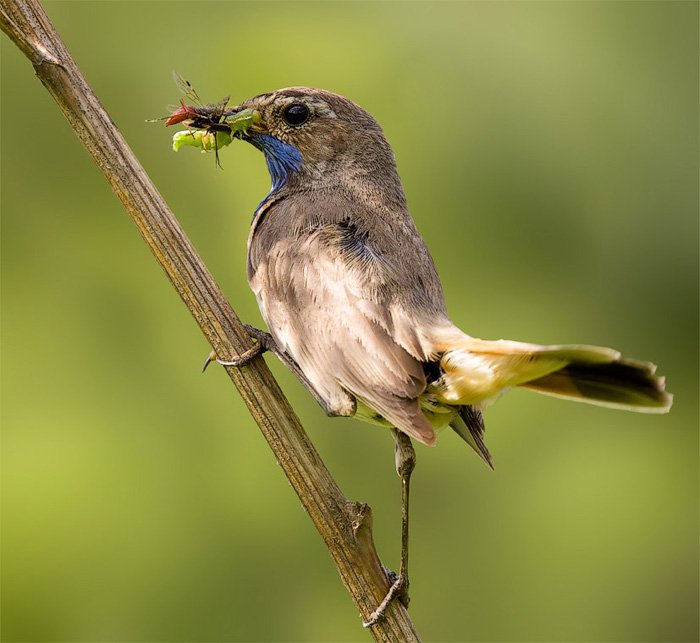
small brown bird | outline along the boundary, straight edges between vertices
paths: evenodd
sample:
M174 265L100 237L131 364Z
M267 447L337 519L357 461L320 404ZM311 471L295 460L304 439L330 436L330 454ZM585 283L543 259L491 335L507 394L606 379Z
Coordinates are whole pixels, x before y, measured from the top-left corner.
M425 445L435 445L437 430L450 425L490 466L493 462L484 442L483 409L506 389L517 386L548 395L626 410L657 413L668 412L672 401L652 363L624 359L614 349L583 345L546 346L506 340L488 341L469 336L452 323L447 314L441 284L431 257L409 213L392 151L374 117L347 98L322 90L298 87L255 96L225 114L228 124L244 119L248 125L234 134L263 151L272 179L272 189L254 213L248 244L248 278L274 342L257 332L261 347L271 348L294 368L329 414L356 417L394 429L397 440L397 466L403 482L404 516L401 570L387 597L367 624L375 622L395 595L407 602L408 482L415 458L408 435Z

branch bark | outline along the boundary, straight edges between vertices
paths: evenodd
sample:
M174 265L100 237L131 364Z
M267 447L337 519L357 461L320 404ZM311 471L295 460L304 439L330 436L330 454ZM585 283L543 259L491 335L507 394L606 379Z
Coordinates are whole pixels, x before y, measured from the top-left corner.
M120 199L156 258L219 357L227 361L251 347L251 339L160 195L90 88L37 0L0 0L0 26L32 63L37 75L54 99ZM245 368L228 367L227 372L240 393L292 486L315 525L334 559L341 577L359 610L363 620L367 620L388 591L389 583L373 544L370 509L366 505L349 501L342 493L320 458L291 407L262 359L257 359ZM391 642L420 640L404 607L399 601L393 601L383 620L370 628L376 641Z

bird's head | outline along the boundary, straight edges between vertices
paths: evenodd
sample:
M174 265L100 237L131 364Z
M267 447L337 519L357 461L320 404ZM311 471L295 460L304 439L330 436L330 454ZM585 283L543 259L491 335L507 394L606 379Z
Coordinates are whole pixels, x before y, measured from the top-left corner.
M396 174L394 157L380 127L370 114L347 98L319 89L292 87L250 98L226 113L226 121L231 124L236 136L252 144L264 153L271 176L274 190L284 185L302 183L306 188L315 186L332 187L360 178L366 180L380 172L387 179L389 175Z

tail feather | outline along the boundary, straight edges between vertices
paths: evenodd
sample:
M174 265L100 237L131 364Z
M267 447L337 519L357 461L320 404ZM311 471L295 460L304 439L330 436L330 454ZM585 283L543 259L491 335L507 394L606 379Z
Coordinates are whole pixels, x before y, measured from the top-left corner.
M597 364L574 362L559 370L521 385L524 388L548 395L620 409L652 413L667 413L672 405L672 395L666 392L664 378L654 375L656 368L654 364L624 359L608 363Z
M485 426L482 413L478 408L467 405L459 408L459 416L453 420L450 426L484 461L491 469L494 469L492 457L484 442Z
M602 347L582 345L564 345L546 346L505 340L491 341L477 339L464 335L443 353L440 364L442 377L431 385L438 400L451 405L487 404L498 396L503 390L517 386L553 396L616 408L649 413L665 413L671 408L672 396L666 392L664 379L654 375L656 368L653 364L624 358L615 350Z

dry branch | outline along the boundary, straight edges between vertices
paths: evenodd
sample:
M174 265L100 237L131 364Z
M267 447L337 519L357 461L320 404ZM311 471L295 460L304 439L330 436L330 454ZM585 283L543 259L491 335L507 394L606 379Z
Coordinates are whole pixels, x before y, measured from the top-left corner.
M0 26L30 60L38 77L56 101L85 147L91 154L217 354L226 361L251 347L251 339L158 192L90 88L37 0L0 0ZM365 621L387 592L389 584L376 552L371 535L371 514L368 507L346 499L324 465L262 358L241 369L230 366L227 370L295 491L333 556L342 579ZM406 610L399 601L394 601L386 613L386 618L373 626L371 632L377 642L419 641Z

